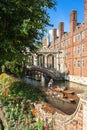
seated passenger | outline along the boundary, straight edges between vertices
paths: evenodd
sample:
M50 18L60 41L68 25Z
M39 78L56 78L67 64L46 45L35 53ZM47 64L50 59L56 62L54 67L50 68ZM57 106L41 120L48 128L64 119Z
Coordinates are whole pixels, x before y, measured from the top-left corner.
M51 83L49 81L48 85L48 89L52 88L51 87Z

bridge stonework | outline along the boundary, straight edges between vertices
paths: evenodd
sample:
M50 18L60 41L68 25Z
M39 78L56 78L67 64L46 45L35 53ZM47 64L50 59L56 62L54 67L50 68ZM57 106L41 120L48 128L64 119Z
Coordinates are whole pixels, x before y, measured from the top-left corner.
M80 99L79 103L75 112L71 115L65 115L63 116L59 114L56 114L56 117L54 114L54 125L53 130L87 130L87 115L86 117L87 113L87 100L86 102L87 98L86 94L82 94L84 95L79 95Z
M87 98L86 93L84 94L78 95L80 99L77 107L74 113L71 115L64 114L60 112L56 112L52 115L51 113L50 115L50 120L52 117L52 127L48 129L51 130L87 130ZM45 119L47 119L47 116L48 112L45 112L41 110L42 107L40 105L36 104L36 108L40 110L38 111L41 111L40 116L41 116Z
M52 78L56 80L60 80L63 79L64 75L65 74L62 74L58 71L54 69L51 69L39 66L28 66L27 64L26 68L27 72L30 71L38 71L46 74Z

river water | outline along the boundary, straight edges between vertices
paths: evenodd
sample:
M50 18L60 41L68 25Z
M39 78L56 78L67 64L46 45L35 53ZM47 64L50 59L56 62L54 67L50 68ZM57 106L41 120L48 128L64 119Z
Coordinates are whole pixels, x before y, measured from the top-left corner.
M78 94L83 93L86 91L87 91L87 86L85 85L83 85L71 82L65 81L54 81L52 87L57 88L57 87L61 89L62 88L63 89L67 88L68 89L72 89L75 93L76 102L74 103L70 103L60 100L56 99L52 97L50 97L48 98L48 102L53 106L57 108L63 112L70 115L70 114L74 113L74 112L76 109L79 101ZM41 87L42 90L47 91L47 87L48 81L43 80L45 81L43 82L42 82L34 80L27 78L25 78L26 82L32 84L36 86Z

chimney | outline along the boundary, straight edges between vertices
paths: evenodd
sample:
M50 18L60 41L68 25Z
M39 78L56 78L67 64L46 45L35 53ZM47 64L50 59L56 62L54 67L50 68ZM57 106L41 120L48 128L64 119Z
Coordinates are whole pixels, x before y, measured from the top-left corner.
M72 34L75 30L77 23L77 12L78 11L74 10L70 13L70 31Z
M84 0L84 18L85 28L87 25L87 0Z
M64 22L60 22L59 25L59 38L62 39L62 35L64 34Z
M52 32L52 40L54 43L57 37L57 29L53 29Z

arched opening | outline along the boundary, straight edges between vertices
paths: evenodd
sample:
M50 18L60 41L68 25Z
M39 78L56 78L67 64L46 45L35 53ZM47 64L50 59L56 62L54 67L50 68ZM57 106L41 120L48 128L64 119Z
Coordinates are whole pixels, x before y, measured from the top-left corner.
M37 56L37 65L43 67L44 67L44 56L41 54Z
M30 53L27 58L27 64L30 66L34 64L34 59L32 55Z
M52 69L53 67L54 69L54 56L51 54L47 56L47 67Z

